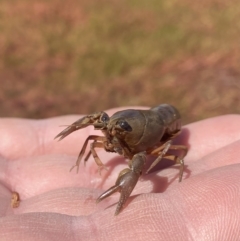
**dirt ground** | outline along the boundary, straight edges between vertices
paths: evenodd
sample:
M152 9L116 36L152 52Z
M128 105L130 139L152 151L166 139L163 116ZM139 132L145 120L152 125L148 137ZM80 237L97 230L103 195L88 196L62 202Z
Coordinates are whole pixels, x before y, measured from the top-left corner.
M0 117L46 118L59 115L72 114L84 114L115 107L134 105L154 106L163 103L170 103L177 107L181 112L184 124L214 116L240 112L240 2L236 0L224 2L216 0L205 0L200 3L187 0L178 2L174 0L166 1L108 1L71 1L64 2L59 0L43 1L30 0L12 1L3 0L0 4L0 74Z

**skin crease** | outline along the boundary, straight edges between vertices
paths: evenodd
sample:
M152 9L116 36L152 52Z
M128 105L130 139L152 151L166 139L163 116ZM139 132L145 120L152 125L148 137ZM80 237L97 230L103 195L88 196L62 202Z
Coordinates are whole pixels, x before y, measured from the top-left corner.
M118 192L96 205L95 201L98 196L114 184L120 171L127 167L127 162L121 157L113 153L108 153L99 149L98 153L101 159L108 169L99 176L97 168L92 156L85 165L81 162L78 175L75 168L71 173L69 169L74 165L85 138L90 134L102 134L91 127L75 132L60 142L53 139L64 127L58 126L70 124L80 118L80 116L67 116L41 120L8 119L4 118L0 120L1 141L0 148L0 241L53 240L79 240L197 240L239 240L240 232L240 159L239 155L240 141L240 115L228 115L208 119L184 126L182 134L176 139L176 143L189 145L189 151L185 159L185 169L182 183L178 182L179 165L176 165L160 170L161 164L148 175L143 175L134 190L125 207L118 216L114 216L116 204L119 198ZM19 192L21 202L18 208L11 208L11 198L14 191ZM110 115L121 109L113 109L106 112Z

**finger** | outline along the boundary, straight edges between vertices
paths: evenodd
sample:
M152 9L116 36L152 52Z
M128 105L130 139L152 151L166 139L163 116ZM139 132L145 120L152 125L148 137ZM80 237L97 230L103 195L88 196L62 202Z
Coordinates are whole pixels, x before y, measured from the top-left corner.
M14 209L14 214L19 214L33 212L51 212L70 215L75 216L79 216L81 215L86 216L88 215L104 209L107 207L107 203L104 203L97 205L96 202L97 197L102 193L99 189L82 188L76 187L69 187L67 188L61 188L49 191L21 201L21 205L16 209Z
M1 182L0 185L0 204L1 202L0 209L0 217L8 215L13 214L13 211L11 205L12 192Z
M5 217L0 219L0 239L6 241L18 240L21 241L29 240L40 241L44 240L46 241L57 240L61 241L62 240L75 240L73 230L71 226L73 219L72 217L55 213L26 213L28 214L17 215L13 215Z
M43 154L50 154L59 153L73 155L78 155L84 141L87 136L92 133L102 135L100 131L94 131L92 127L86 128L73 133L69 137L59 142L52 139L63 129L59 129L60 125L68 124L80 118L80 116L67 116L65 117L60 117L47 119L38 121L19 119L1 119L2 135L3 142L0 143L0 150L3 156L9 159L15 159L21 157ZM177 138L176 142L180 142L189 146L189 152L186 158L192 160L199 158L205 154L215 150L236 140L239 139L240 133L238 126L240 118L238 115L229 115L209 119L191 124L186 126L181 136ZM108 111L109 115L110 115L119 109L113 109Z
M91 126L87 128L79 130L73 133L67 138L59 142L53 138L63 129L61 126L70 124L83 116L72 115L70 116L65 116L59 117L40 120L21 119L13 118L0 118L1 134L1 139L4 140L0 142L0 149L1 155L5 158L9 160L13 160L18 158L36 155L59 153L72 155L73 154L77 155L79 152L86 137L91 134L92 130L96 134L101 134L100 130L95 132ZM115 112L123 108L115 108L107 111L108 114L111 115Z
M54 118L36 121L37 120L17 119L0 119L1 131L2 141L0 144L0 148L1 154L5 159L12 160L18 159L18 158L55 153L75 154L80 148L84 138L87 135L88 129L84 129L73 135L73 139L71 141L59 142L53 140L54 136L60 131L59 126L66 122L66 123L70 122L76 118L78 118L74 116L70 116L68 117ZM73 145L74 142L77 145Z
M30 213L22 215L10 216L0 219L0 234L7 240L26 240L28 236L35 240L120 240L186 240L190 239L195 240L205 240L207 235L208 240L237 240L240 234L239 224L240 214L239 210L240 206L239 200L240 188L240 184L238 181L240 173L240 165L232 165L227 167L222 167L194 177L194 180L189 180L184 183L181 188L175 189L163 194L148 194L135 197L119 216L113 216L115 208L114 206L90 216L84 217L74 217L52 213Z
M213 152L205 156L198 160L190 162L186 161L184 171L183 180L180 184L178 181L180 165L171 166L167 168L156 171L147 175L143 174L142 178L140 180L137 184L132 194L133 195L152 192L155 193L163 193L173 188L177 188L182 185L182 183L191 178L195 176L217 168L231 165L235 164L239 164L239 155L238 151L240 147L240 141L236 141ZM106 201L110 204L118 201L119 196L112 196ZM103 189L108 187L107 185L103 185ZM110 182L114 183L113 178ZM109 185L109 182L106 183Z
M29 157L24 159L20 159L13 162L6 170L2 179L3 183L20 193L21 193L21 198L24 199L52 190L65 187L95 187L99 181L100 177L97 173L97 169L93 162L85 168L81 168L78 174L74 172L69 172L71 164L75 162L75 158L65 157L60 155L58 156L55 155L51 156L43 156ZM90 170L93 166L95 172Z
M240 139L240 130L239 126L240 120L240 115L227 115L211 118L190 124L185 127L184 128L183 132L180 136L176 138L176 142L187 145L189 149L188 153L184 160L191 161L195 161L212 152L227 145Z
M42 177L33 173L33 181L31 186L27 181L24 189L24 181L18 187L17 185L16 190L20 189L28 191L28 195L24 195L24 191L21 191L22 200L19 208L14 210L15 213L20 213L38 211L51 211L71 215L86 215L103 209L103 207L94 203L103 190L115 183L116 177L112 176L102 187L102 191L92 185L92 182L98 175L87 178L86 183L81 183L77 175L72 176L66 174L64 169L62 169L61 178L58 177L59 181L56 182L55 176L50 174L51 172L59 174L59 168L56 164L58 171L54 171L50 168L50 173L45 173L44 176L52 177L46 185L46 181L41 182L41 178L35 181L34 176ZM181 188L181 184L186 181L186 178L191 178L199 174L228 165L239 163L239 159L237 150L240 148L240 141L237 141L195 162L191 162L188 166L189 173L185 172L183 182L179 183L178 178L179 171L177 167L171 167L148 175L144 175L135 188L132 195L154 192L155 193L163 193L175 188ZM117 202L119 198L119 194L109 198L103 202L104 208ZM5 206L10 207L10 193L8 197L4 199ZM85 186L90 188L81 188L81 186ZM49 171L49 166L44 169ZM61 187L70 187L68 188L59 188ZM101 177L99 177L99 181L101 181ZM41 185L39 183L43 185L41 190ZM33 187L32 193L30 192ZM40 196L39 193L43 193Z
M115 206L109 208L98 215L94 215L94 223L98 225L100 233L99 236L108 239L115 236L114 240L186 240L190 237L194 240L204 240L208 236L209 240L229 240L229 237L239 237L239 223L236 221L240 219L239 205L240 183L238 182L240 171L240 165L230 165L230 166L212 170L206 173L199 174L192 179L194 180L189 179L180 187L170 190L163 194L150 194L140 195L132 199L128 205L118 217L112 217L111 215L115 210ZM110 222L103 222L104 218ZM226 229L226 227L231 227L231 229Z
M9 172L5 174L8 185L10 183L10 179L15 181L10 185L14 188L20 189L26 197L41 193L44 191L48 191L55 187L54 184L57 185L63 185L59 187L65 187L72 184L77 182L77 179L68 176L68 171L64 171L68 169L67 164L67 160L64 160L65 166L61 166L61 162L64 158L59 157L53 158L47 162L43 162L44 158L40 157L35 160L27 158L24 161L20 160L16 161L12 167L6 169L12 170L11 174ZM221 140L220 145L210 146L213 148L208 148L208 152L212 151L216 148L234 140L234 139L238 138L238 132L232 130L235 130L236 124L239 120L239 116L227 116L216 118L219 119L215 125L216 128L222 121L226 124L229 120L230 117L232 121L232 125L225 128L225 132L232 132L232 138L225 138L228 140L226 142L222 136L222 131L219 139ZM201 148L205 151L204 146L209 143L206 142L205 141L205 145L200 145L199 140L202 141L201 136L202 131L198 131L203 127L208 128L207 121L203 121L203 122L196 123L195 129L190 126L190 130L192 134L196 138L189 139L190 144L193 140L201 146L198 149L192 144L189 152L187 156L186 162L191 161L191 157L197 156L195 152L194 148L198 150L198 152ZM90 165L90 169L84 169L83 175L80 175L80 178L85 177L83 181L81 178L81 184L93 183L89 180L91 176L94 180L98 180L95 184L99 184L100 180L96 174L94 179L93 175L88 175L94 170L96 170L96 166L92 160L89 160ZM124 165L116 165L116 163L112 163L111 168L107 173L109 176L105 185L106 186L112 185L115 179L116 178L114 174L119 172L121 168L124 168ZM48 177L46 182L51 185L41 185L42 189L39 185L44 182L41 182L41 175L44 177L44 181ZM53 172L56 174L52 175L54 168L64 168L59 172ZM37 180L35 182L30 182L28 181L30 177ZM34 184L30 187L27 183L34 183L38 184L37 188ZM52 126L51 121L45 120L49 126ZM74 159L66 157L67 159L71 160L70 163L74 163ZM46 153L47 147L43 148L38 149L45 149L41 153ZM112 155L105 153L105 154L110 156L106 158L106 164L108 159ZM23 182L22 184L21 180L26 180L26 186ZM41 168L42 174L38 175L39 170ZM24 122L29 126L29 121ZM20 126L23 126L23 124L20 120ZM47 124L41 125L46 128ZM206 130L210 133L211 128ZM210 135L215 138L216 135ZM42 142L46 143L46 139ZM75 145L71 145L71 149ZM44 190L44 186L48 190ZM213 141L209 142L212 143L216 143ZM59 180L56 183L56 178ZM196 134L197 130L199 135ZM207 141L211 141L208 138ZM66 149L67 145L64 145ZM21 173L21 170L25 172ZM212 122L211 118L209 121ZM197 155L201 156L202 154ZM112 170L114 173L111 173ZM105 181L106 179L101 180ZM114 164L116 167L115 169Z

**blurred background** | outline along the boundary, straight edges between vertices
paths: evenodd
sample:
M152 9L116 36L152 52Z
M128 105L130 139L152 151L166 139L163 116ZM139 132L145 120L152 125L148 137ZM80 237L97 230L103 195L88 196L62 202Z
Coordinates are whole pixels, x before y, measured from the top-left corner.
M200 1L184 0L77 0L0 0L0 117L12 117L43 118L68 114L85 114L114 107L133 105L150 106L155 106L161 103L171 103L180 110L185 124L194 121L209 117L231 113L240 113L240 0L204 0Z

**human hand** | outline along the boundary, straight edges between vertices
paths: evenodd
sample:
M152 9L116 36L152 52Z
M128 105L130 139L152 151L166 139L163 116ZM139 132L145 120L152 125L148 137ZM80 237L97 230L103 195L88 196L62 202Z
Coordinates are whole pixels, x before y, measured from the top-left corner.
M95 201L100 194L114 184L119 172L127 166L127 162L121 157L113 153L107 153L103 150L99 150L99 156L108 169L99 176L97 166L91 156L85 167L81 162L78 174L68 171L75 163L78 154L86 137L91 133L97 134L91 127L79 130L60 142L52 139L62 130L59 125L70 124L77 120L80 116L68 116L36 121L19 119L1 119L0 124L1 135L0 148L0 240L8 241L19 240L59 240L196 240L238 240L240 233L240 184L239 180L240 170L238 151L240 147L240 116L234 115L228 115L205 120L185 126L182 134L178 138L177 142L189 145L189 151L185 159L185 171L182 182L178 183L179 166L172 166L157 172L144 175L135 188L126 206L118 216L114 216L118 194L111 196L97 205ZM17 191L20 195L21 201L19 207L14 209L10 207L12 191ZM117 111L109 110L110 115Z

